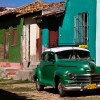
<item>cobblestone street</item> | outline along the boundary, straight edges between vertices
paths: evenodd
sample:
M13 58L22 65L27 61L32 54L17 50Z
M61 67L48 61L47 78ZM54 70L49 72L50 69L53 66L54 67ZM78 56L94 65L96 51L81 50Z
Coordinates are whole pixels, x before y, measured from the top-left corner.
M62 97L62 98L60 97L57 91L55 91L55 89L48 87L45 88L44 91L38 92L35 88L35 84L34 84L30 82L21 82L9 80L5 80L7 81L0 81L0 100L9 100L7 99L12 100L47 100L45 99L52 100L100 100L100 92L99 90L93 91L89 92L91 91L77 92L71 92L67 93L66 97Z

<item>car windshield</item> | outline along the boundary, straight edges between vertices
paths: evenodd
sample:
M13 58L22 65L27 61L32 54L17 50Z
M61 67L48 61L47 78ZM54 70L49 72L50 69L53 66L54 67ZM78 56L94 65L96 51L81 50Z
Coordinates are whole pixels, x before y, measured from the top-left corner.
M56 53L58 57L58 59L86 59L90 58L90 52L89 51L81 50L67 50L63 51L57 52Z

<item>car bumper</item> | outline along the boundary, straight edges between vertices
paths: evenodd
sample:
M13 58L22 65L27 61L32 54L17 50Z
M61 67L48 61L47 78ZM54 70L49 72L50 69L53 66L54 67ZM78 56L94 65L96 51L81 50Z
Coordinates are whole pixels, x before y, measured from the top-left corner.
M64 86L64 90L67 91L82 91L86 90L90 90L92 89L88 89L87 86L81 84L80 86ZM96 88L92 88L95 89L99 89L100 88L100 84L98 84L97 83Z

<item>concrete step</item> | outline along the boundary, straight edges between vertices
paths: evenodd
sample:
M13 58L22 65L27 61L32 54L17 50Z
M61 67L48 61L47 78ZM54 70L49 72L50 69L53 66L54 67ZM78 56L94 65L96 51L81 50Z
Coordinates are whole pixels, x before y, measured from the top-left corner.
M12 67L0 67L0 79L3 78L9 78L9 75L14 75L12 76L16 75L16 74L19 70L19 69Z
M3 67L4 71L5 70L7 75L15 75L18 70L19 72L19 69L15 67Z
M15 78L14 76L15 80L32 80L33 76L33 70L29 69L30 70L21 70L17 71L16 76Z
M4 69L5 71L6 76L11 75L16 75L17 71L19 71L21 68L20 63L15 63L11 62L13 63L9 62L0 62L0 68Z

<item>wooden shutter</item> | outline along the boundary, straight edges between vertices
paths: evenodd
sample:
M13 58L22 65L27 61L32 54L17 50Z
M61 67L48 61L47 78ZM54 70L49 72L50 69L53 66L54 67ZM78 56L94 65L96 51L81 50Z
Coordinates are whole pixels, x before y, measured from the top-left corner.
M42 32L40 27L39 39L38 37L37 42L37 50L39 58L40 59L41 58L42 50Z
M17 28L13 28L12 41L12 46L15 46L17 43Z
M54 47L58 46L58 23L53 23L49 24L49 47Z

